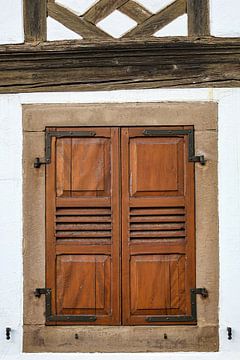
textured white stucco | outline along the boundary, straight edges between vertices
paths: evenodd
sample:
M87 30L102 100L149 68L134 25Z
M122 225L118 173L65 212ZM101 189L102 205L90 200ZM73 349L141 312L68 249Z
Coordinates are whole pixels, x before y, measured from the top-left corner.
M213 100L219 103L219 204L220 226L220 304L219 308L220 324L220 353L132 354L115 354L113 358L130 360L143 359L178 360L182 359L201 360L217 360L221 359L234 360L240 360L240 310L239 306L240 288L239 276L240 272L239 254L240 250L240 223L239 219L240 207L240 173L239 169L240 159L240 124L239 120L240 106L240 89L207 89L149 90L73 93L55 93L4 95L0 96L0 162L1 166L0 177L0 234L2 242L0 257L0 358L4 360L16 359L73 360L110 359L113 355L107 354L22 354L22 256L22 127L21 104L32 103L92 103L101 102L190 101L209 101ZM7 325L13 329L11 341L5 341L5 329ZM226 326L231 326L233 330L233 341L227 340Z
M0 45L3 44L20 43L24 41L23 28L22 4L22 0L0 0L0 10L1 8L0 15Z

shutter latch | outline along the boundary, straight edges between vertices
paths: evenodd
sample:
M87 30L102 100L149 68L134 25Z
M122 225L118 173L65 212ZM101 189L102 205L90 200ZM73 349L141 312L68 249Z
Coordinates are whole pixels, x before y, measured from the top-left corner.
M96 132L92 131L53 131L46 129L45 138L45 158L43 159L38 158L40 157L36 157L34 161L34 168L40 168L42 164L43 165L50 164L51 162L51 141L52 137L59 138L69 138L88 137L92 137L96 136Z
M46 295L51 292L51 289L49 288L36 288L34 292L35 297L36 297L40 298L42 294Z

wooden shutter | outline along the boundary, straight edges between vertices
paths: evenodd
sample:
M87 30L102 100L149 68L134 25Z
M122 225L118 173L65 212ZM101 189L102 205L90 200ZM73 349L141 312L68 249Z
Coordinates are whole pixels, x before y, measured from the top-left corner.
M119 286L119 188L119 128L49 128L46 133L51 134L51 162L46 168L46 237L47 241L46 252L46 286L51 289L51 299L52 315L59 319L58 323L67 324L91 324L87 320L95 318L94 324L116 324L120 323ZM95 133L95 136L88 136L90 131Z
M172 316L178 323L178 316L183 318L191 315L190 289L195 287L194 193L194 165L188 159L188 135L162 136L143 136L143 128L122 128L122 165L122 274L123 324L148 324L152 317L155 317L154 324L168 324ZM177 129L189 129L192 127L178 127ZM154 127L146 129L159 129Z

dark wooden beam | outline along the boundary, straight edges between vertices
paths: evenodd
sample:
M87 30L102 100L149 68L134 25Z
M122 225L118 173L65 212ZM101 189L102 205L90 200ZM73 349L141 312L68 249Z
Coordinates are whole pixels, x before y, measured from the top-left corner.
M65 26L72 31L78 34L84 38L89 40L92 39L112 39L112 37L103 31L87 20L76 15L68 9L53 2L48 2L48 15Z
M206 36L210 34L210 30L209 9L209 0L187 0L188 25L188 35L191 36Z
M187 9L186 6L186 0L177 0L172 3L159 12L155 14L150 17L144 22L140 24L131 30L122 37L124 38L135 38L140 37L145 38L150 36L164 27L177 18L185 13Z
M128 16L134 20L139 24L143 23L145 21L153 15L153 14L146 9L142 6L136 2L132 0L129 0L120 7L117 9L119 10L123 13Z
M46 41L47 33L47 27L46 23L47 15L47 0L24 0L23 2L24 22L24 26L25 42Z
M100 0L93 6L83 15L84 19L92 23L96 24L109 15L115 10L119 7L128 2L128 0L116 0L112 1L106 0Z
M47 91L69 91L98 90L185 87L240 87L240 39L205 38L200 40L196 39L191 41L187 38L166 39L147 42L109 42L94 45L87 43L71 41L44 43L36 45L12 45L0 46L0 93L36 92Z

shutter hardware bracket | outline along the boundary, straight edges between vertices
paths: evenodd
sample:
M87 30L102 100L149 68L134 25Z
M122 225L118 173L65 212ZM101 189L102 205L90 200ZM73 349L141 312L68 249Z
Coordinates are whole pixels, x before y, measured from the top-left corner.
M51 138L53 137L60 138L64 138L68 137L72 138L77 137L92 137L96 136L96 133L92 131L53 131L46 129L45 136L45 158L43 159L38 158L40 157L36 157L34 161L34 168L40 168L42 164L43 165L45 164L46 165L51 163Z
M188 143L188 158L190 162L200 162L201 165L205 165L206 161L204 155L195 155L195 147L194 142L195 144L194 137L194 129L173 130L158 130L146 129L143 131L143 135L148 136L171 136L188 135L189 138Z
M93 322L97 320L97 317L94 315L52 315L52 310L51 301L52 295L51 297L52 292L51 288L36 288L34 292L35 297L40 298L42 294L46 296L46 309L45 314L47 323L48 322Z
M42 294L46 295L46 321L49 322L93 322L97 320L97 317L94 315L52 315L51 302L51 294L52 290L49 288L36 288L34 292L35 297L40 298ZM191 298L191 316L180 315L176 315L172 316L171 315L165 316L159 316L147 317L145 321L149 322L190 322L197 321L197 306L196 295L200 295L204 298L208 298L208 290L205 288L194 288L190 290Z
M191 315L177 315L157 316L147 317L146 320L148 322L169 322L167 323L176 322L197 322L197 304L196 295L200 295L204 298L208 298L208 290L205 288L193 288L190 290L191 300Z

